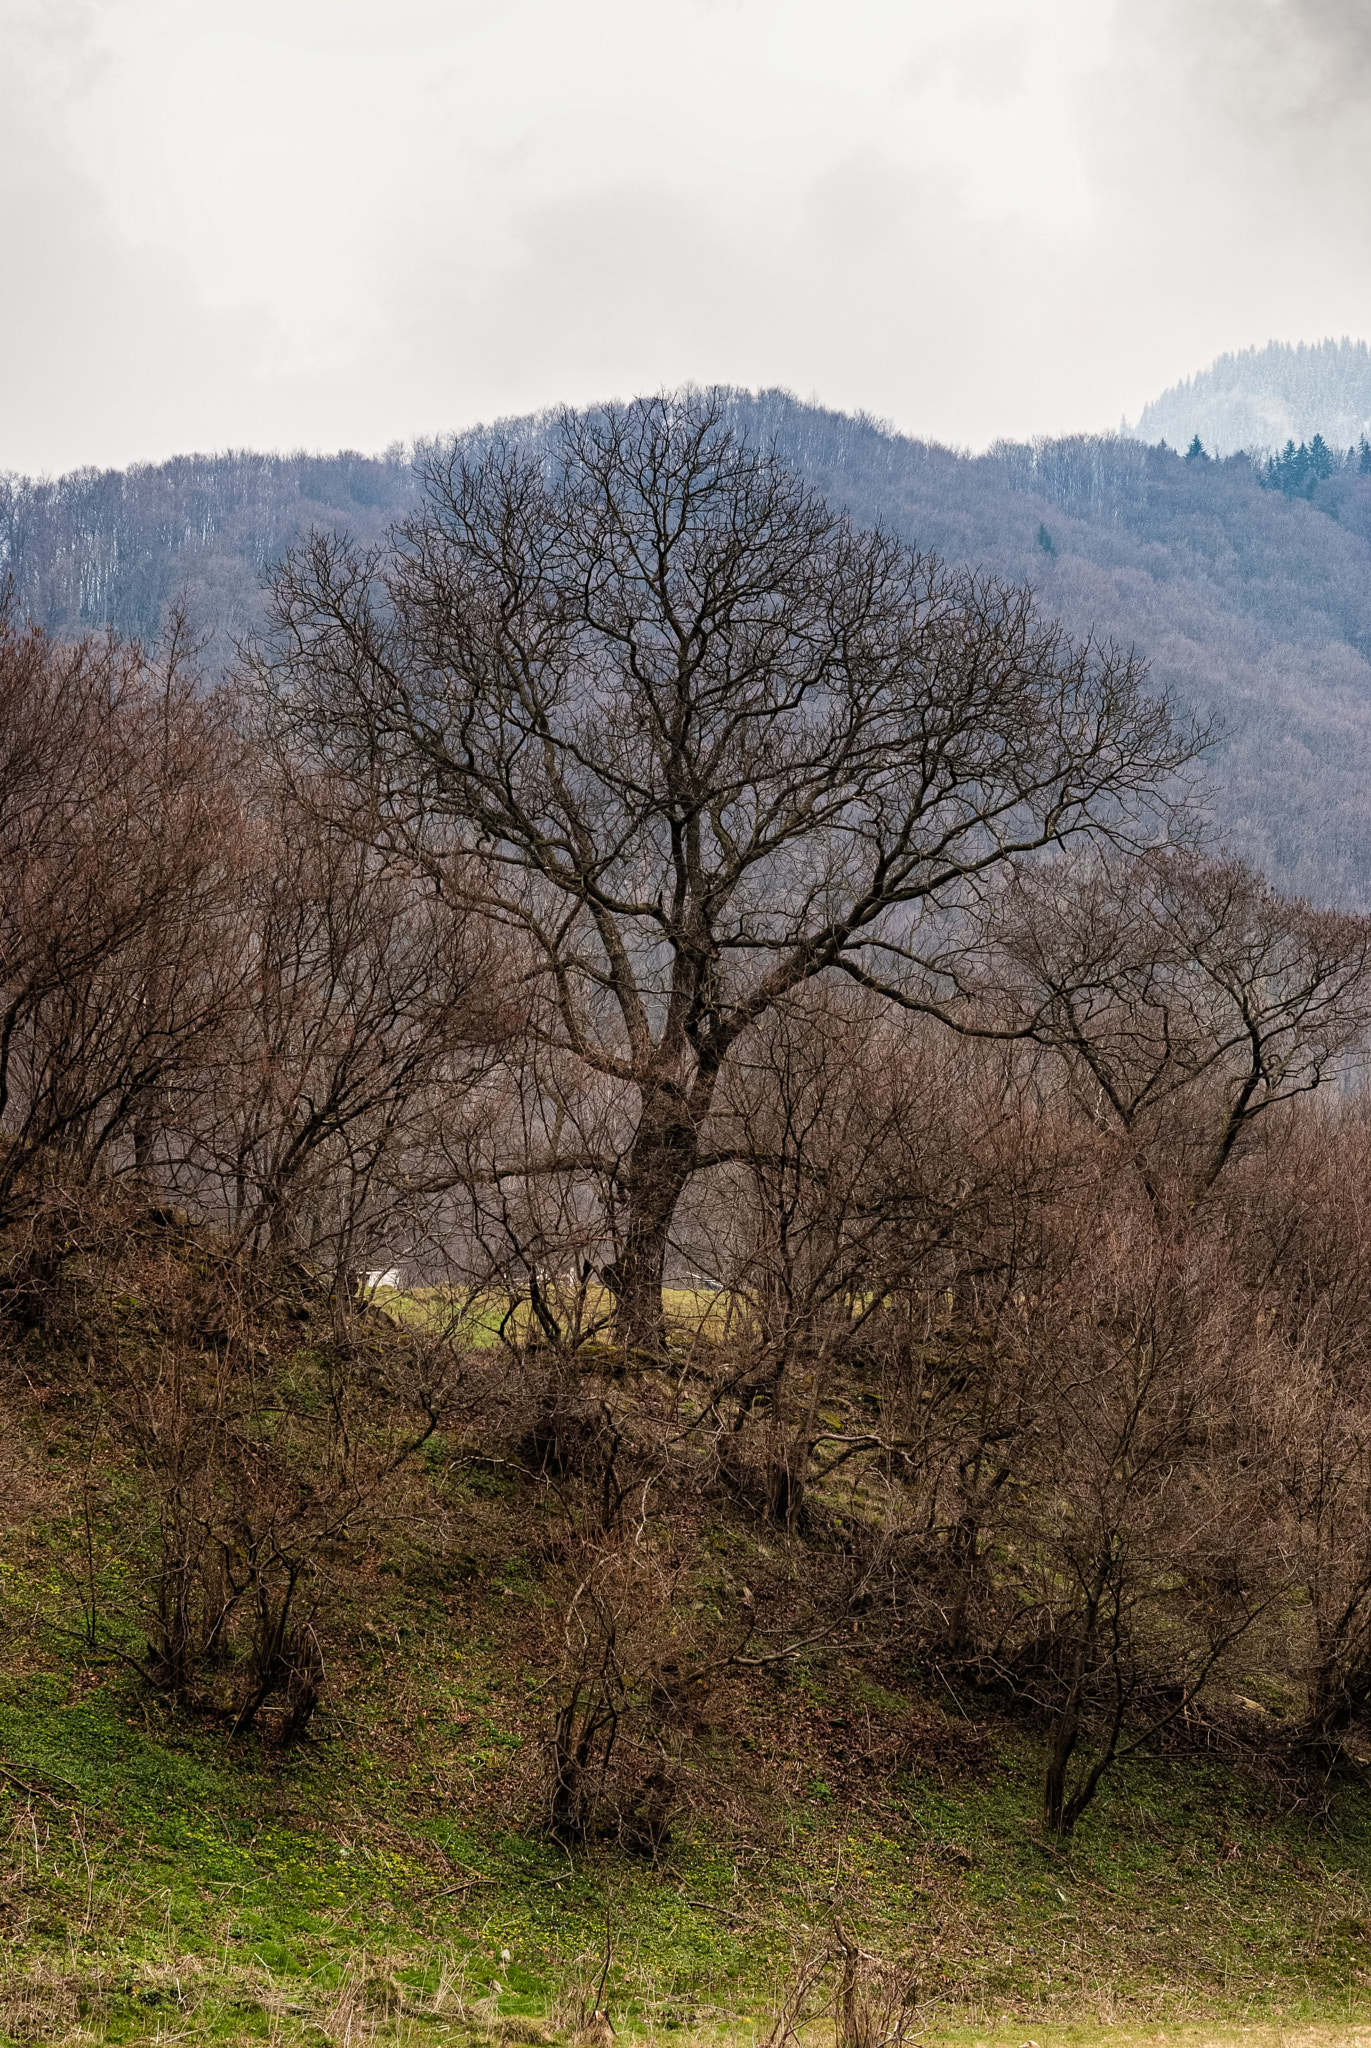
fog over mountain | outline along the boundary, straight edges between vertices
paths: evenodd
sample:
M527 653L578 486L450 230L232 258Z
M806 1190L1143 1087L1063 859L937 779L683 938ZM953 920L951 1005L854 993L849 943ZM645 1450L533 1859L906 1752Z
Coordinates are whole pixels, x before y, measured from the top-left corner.
M1338 449L1357 444L1371 429L1371 355L1366 342L1344 338L1311 344L1274 342L1221 356L1208 368L1174 386L1146 405L1131 432L1147 443L1163 441L1184 450L1196 433L1211 454L1280 450L1289 440L1308 443L1316 434Z
M777 391L730 396L736 423L775 444L813 483L863 521L879 520L927 550L1034 586L1044 607L1081 635L1092 630L1136 647L1150 660L1153 683L1225 734L1211 760L1215 831L1283 883L1323 901L1371 906L1371 477L1350 464L1327 478L1310 474L1298 495L1268 486L1265 470L1242 457L1196 461L1134 439L1100 436L1000 445L976 458L893 434L873 420L826 411ZM55 481L0 479L0 560L25 611L59 633L106 626L147 639L156 635L167 601L184 592L211 670L225 670L237 640L261 622L261 581L286 545L311 526L342 529L370 542L417 500L413 450L378 457L221 454L120 471L80 471ZM1367 359L1364 350L1288 352L1312 366ZM515 423L511 431L535 438L556 431L550 417Z

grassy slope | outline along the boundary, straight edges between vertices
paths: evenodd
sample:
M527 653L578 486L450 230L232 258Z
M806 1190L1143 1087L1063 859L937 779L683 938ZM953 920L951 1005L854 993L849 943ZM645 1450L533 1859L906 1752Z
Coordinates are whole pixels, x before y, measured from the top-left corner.
M841 1907L871 1949L919 1962L928 2024L941 2031L1085 2020L1281 2015L1360 2017L1371 1989L1371 1802L1342 1791L1330 1826L1278 1817L1251 1784L1194 1763L1134 1770L1108 1793L1069 1856L1044 1847L1033 1826L1040 1763L1029 1741L1002 1743L973 1774L938 1768L939 1728L925 1721L926 1757L866 1781L852 1759L863 1735L872 1749L905 1704L836 1665L798 1675L768 1722L767 1761L742 1760L764 1790L751 1815L724 1791L722 1818L687 1825L661 1869L606 1851L572 1864L527 1825L537 1715L513 1648L520 1595L494 1593L482 1632L450 1632L398 1582L369 1617L368 1632L320 1740L284 1760L172 1720L115 1672L57 1652L11 1658L1 1703L4 1929L12 1946L3 1991L11 2036L52 2038L83 2025L99 2039L141 2039L193 2021L195 2036L305 2038L312 2020L341 2026L363 2004L391 2030L400 2006L431 2010L412 2038L443 2041L498 1978L498 2012L564 2015L585 1959L612 1927L614 2012L656 2032L763 2015L792 1954ZM72 1620L61 1586L28 1559L6 1566L7 1619ZM737 1756L719 1756L724 1788Z
M924 1696L917 1673L831 1649L789 1673L721 1690L694 1742L688 1803L660 1866L606 1847L573 1860L537 1831L549 1600L536 1568L527 1482L472 1470L452 1482L444 1511L465 1545L436 1558L421 1532L400 1527L351 1588L328 1699L309 1744L284 1756L168 1711L120 1667L84 1648L70 1530L36 1517L7 1529L0 1565L0 2038L74 2040L383 2038L440 2043L529 2016L566 2030L609 1930L614 1953L607 2000L622 2030L753 2036L797 1958L841 1916L873 1953L910 1962L919 1977L918 2032L1045 2041L1049 2033L1276 2019L1348 2027L1371 2014L1371 1795L1340 1785L1318 1821L1282 1813L1270 1787L1197 1757L1133 1766L1106 1790L1068 1854L1042 1840L1036 1825L1042 1758L1026 1725L973 1726L957 1700ZM741 1571L756 1531L720 1528L716 1544ZM43 1455L58 1472L74 1451L58 1430L43 1437Z

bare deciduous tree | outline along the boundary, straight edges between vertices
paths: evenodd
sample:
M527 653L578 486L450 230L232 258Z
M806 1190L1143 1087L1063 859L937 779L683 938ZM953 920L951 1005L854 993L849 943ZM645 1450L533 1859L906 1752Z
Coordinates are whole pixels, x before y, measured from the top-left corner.
M389 552L364 554L320 536L289 558L274 587L274 643L262 658L284 743L365 788L392 838L442 870L454 843L486 863L486 907L516 931L529 956L535 1029L634 1097L633 1139L614 1167L626 1216L622 1247L605 1269L625 1343L658 1345L668 1236L680 1195L707 1152L701 1137L725 1060L746 1031L791 991L834 969L883 985L921 970L944 914L1017 857L1104 828L1128 834L1196 749L1144 690L1132 657L1071 641L1038 614L1028 593L945 568L879 533L856 531L775 459L728 430L721 401L706 394L565 417L547 460L512 443L431 464L426 509L397 530Z
M1371 920L1281 897L1238 860L1209 861L1172 849L1153 849L1135 860L1043 865L1020 873L997 906L998 966L1023 1027L1067 1057L1091 1113L1127 1137L1148 1186L1159 1186L1157 1149L1184 1150L1188 1197L1210 1190L1259 1117L1330 1079L1364 1043L1371 1016Z
M222 943L239 879L234 802L219 709L198 695L174 633L158 668L136 651L102 639L60 647L0 616L0 1185L0 1215L10 1212L51 1166L76 1179L113 1162L151 1178L158 1129L189 1068L203 1057L236 990L233 954Z
M429 1141L435 1123L450 1131L510 1026L500 963L489 928L472 916L457 890L440 896L405 864L383 863L332 817L326 795L307 805L269 786L256 816L245 822L241 888L233 927L241 962L238 999L203 1069L203 1094L190 1121L191 1155L202 1179L215 1183L234 1238L248 1246L294 1246L342 1275L351 1269L364 1229L380 1240L397 1228L421 1229L423 1211L452 1179L450 1165Z
M1017 1608L1019 1683L1048 1713L1050 1740L1044 1795L1044 1825L1054 1833L1070 1834L1109 1771L1189 1708L1229 1647L1255 1623L1281 1580L1272 1569L1272 1532L1254 1410L1251 1332L1241 1296L1228 1283L1221 1249L1211 1238L1163 1243L1141 1205L1104 1188L1091 1213L1067 1214L1053 1282L1010 1308L1001 1341L1026 1355L1037 1392L1013 1462L1019 1494L999 1572L1001 1598Z

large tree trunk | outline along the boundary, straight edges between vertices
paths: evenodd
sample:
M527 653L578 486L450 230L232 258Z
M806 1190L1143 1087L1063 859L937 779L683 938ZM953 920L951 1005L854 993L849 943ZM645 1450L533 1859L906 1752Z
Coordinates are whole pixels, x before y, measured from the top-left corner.
M618 1341L627 1348L659 1352L664 1349L665 1335L662 1286L671 1225L680 1199L696 1167L698 1155L698 1122L682 1091L673 1085L644 1091L643 1110L626 1166L627 1224L622 1255L603 1274L615 1297L615 1328Z

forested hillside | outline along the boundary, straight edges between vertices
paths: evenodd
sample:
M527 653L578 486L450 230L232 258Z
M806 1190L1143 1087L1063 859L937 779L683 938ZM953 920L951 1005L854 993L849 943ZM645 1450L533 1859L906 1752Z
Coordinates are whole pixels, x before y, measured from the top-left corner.
M1345 1078L1371 1047L1371 918L1315 909L1189 847L1177 778L1193 746L1127 653L1074 645L1032 597L854 527L774 453L730 431L727 396L695 393L564 421L555 462L534 441L447 464L389 560L321 534L286 562L243 697L106 633L61 639L0 619L0 2048L203 2040L344 2048L653 2048L1052 2041L1043 2026L1362 2021L1371 1971L1371 1114ZM1218 606L1263 536L1342 528L1244 474L1088 444L964 463L772 400L756 412L840 498L1063 578L1056 599L1121 606L1158 523L1210 502L1190 578ZM247 616L250 563L222 554Z
M945 555L1033 585L1043 605L1077 633L1116 639L1150 661L1152 682L1223 735L1209 759L1215 823L1225 843L1292 888L1326 900L1363 903L1371 890L1367 808L1371 757L1371 481L1352 469L1317 485L1308 500L1286 497L1245 459L1192 460L1133 441L1084 436L1033 444L1001 444L979 459L886 436L874 427L773 400L761 402L784 448L826 492Z
M415 480L408 456L395 452L376 459L349 452L326 458L229 452L116 471L80 470L55 480L0 477L0 563L13 580L21 611L53 632L68 636L96 625L148 641L156 636L167 600L183 595L199 628L209 636L206 654L216 670L231 660L234 640L261 622L260 588L271 565L296 536L317 524L370 538L415 497Z
M1354 465L1287 495L1246 459L1193 460L1125 438L1091 437L999 447L977 458L889 433L878 423L805 406L784 393L735 396L734 415L761 431L835 500L950 559L1030 583L1074 632L1117 638L1150 661L1152 681L1224 735L1210 759L1214 818L1226 843L1291 887L1324 900L1360 905L1371 898L1366 796L1371 783L1371 479ZM393 450L381 458L223 455L41 482L12 477L0 484L0 559L13 577L21 610L62 634L106 623L121 633L154 637L166 603L182 591L216 670L261 619L261 581L290 541L314 525L371 541L421 496L409 455ZM539 434L547 423L519 422L516 432Z
M1144 408L1134 431L1145 442L1165 441L1184 449L1197 432L1206 446L1221 453L1280 449L1288 440L1309 441L1316 433L1339 448L1358 442L1371 422L1371 355L1365 342L1346 339L1308 344L1271 343L1220 356L1211 366L1162 393Z

